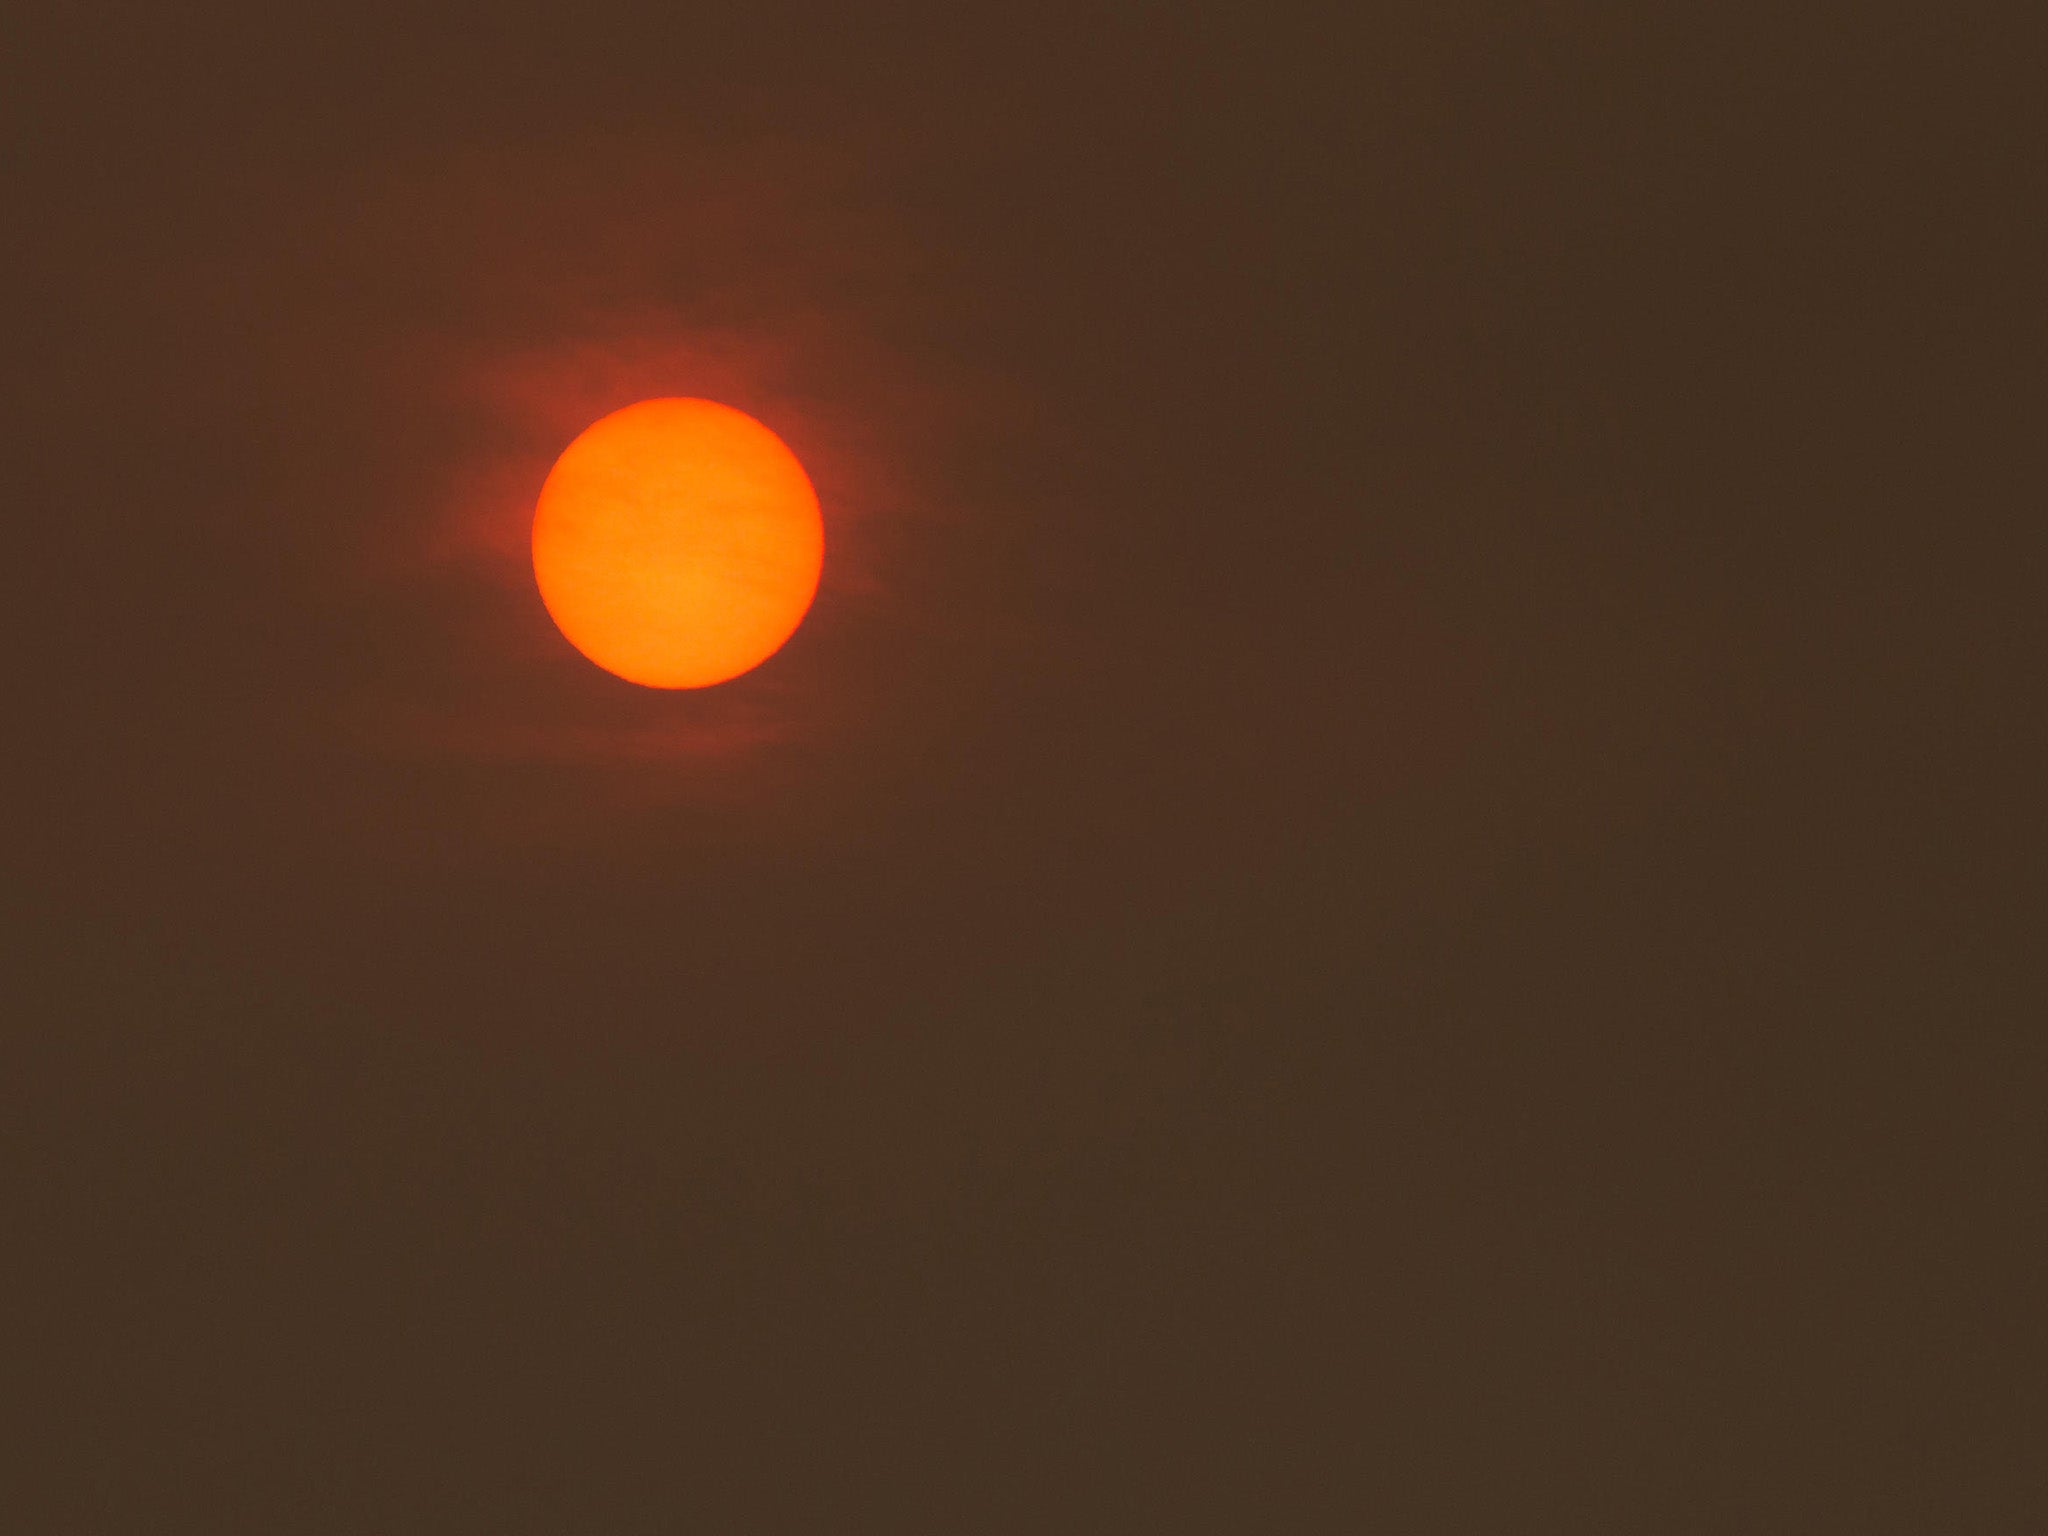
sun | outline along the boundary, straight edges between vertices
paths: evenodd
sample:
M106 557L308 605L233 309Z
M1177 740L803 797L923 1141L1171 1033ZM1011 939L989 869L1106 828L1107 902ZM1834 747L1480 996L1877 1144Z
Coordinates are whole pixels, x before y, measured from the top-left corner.
M540 491L532 531L533 570L544 605L562 634L591 662L631 682L654 688L698 688L725 682L760 665L786 642L812 606L823 565L823 526L816 492L798 459L773 431L740 410L699 398L660 398L629 405L594 422L563 450Z

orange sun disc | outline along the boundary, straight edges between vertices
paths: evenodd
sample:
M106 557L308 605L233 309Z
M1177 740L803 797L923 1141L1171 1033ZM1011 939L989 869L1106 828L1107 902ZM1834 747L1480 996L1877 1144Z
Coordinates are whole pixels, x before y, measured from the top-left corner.
M631 682L657 688L702 688L748 672L778 650L801 623L814 599L822 567L823 529L816 492L797 458L770 429L738 410L703 399L662 398L627 406L590 425L561 454L540 491L531 535L534 570L543 603L565 637L593 663Z

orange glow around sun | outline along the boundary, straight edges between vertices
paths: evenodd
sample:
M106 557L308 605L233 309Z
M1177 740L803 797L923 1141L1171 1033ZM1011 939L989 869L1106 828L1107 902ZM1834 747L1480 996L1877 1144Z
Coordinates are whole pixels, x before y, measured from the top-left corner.
M532 532L533 567L544 605L564 636L593 663L631 682L658 688L694 688L720 683L754 668L780 648L803 620L815 596L822 566L823 528L816 494L800 462L770 429L738 410L703 399L665 398L641 401L604 417L583 431L560 456L540 491Z

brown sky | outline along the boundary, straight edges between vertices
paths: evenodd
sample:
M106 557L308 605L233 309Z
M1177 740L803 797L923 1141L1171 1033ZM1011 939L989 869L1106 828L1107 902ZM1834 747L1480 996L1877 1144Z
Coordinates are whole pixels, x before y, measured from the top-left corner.
M1990 11L1564 5L863 15L646 6L334 13L61 6L10 20L5 64L15 812L0 1050L6 1324L0 1494L28 1531L181 1533L2015 1531L2048 1520L2048 1403L2029 1325L2043 1262L2040 709L2039 23ZM548 626L523 560L532 495L560 446L602 411L651 394L709 394L767 420L811 466L828 518L825 587L798 637L758 673L701 695L637 690L584 664Z

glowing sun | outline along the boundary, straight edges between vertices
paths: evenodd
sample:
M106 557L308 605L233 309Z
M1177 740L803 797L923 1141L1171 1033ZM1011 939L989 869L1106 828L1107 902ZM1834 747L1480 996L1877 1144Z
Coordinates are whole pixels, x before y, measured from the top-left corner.
M780 648L801 623L815 596L822 566L823 532L818 500L802 465L773 431L738 410L708 400L666 397L632 404L598 420L568 444L539 492L532 533L533 566L542 601L563 635L591 662L631 682L657 688L693 688L720 683L755 668Z

